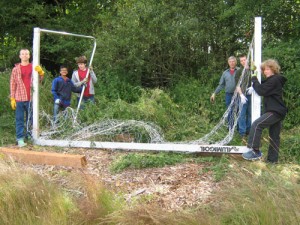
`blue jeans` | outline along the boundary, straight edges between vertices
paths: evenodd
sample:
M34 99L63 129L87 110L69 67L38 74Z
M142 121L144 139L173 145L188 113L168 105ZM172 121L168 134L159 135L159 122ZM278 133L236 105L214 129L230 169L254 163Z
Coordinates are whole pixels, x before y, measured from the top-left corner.
M32 123L32 117L31 102L27 101L22 101L24 102L16 102L16 110L15 114L16 128L16 135L17 141L26 137L26 138L31 137L31 130L30 130ZM24 116L26 120L24 122ZM26 130L25 127L25 122L26 124Z
M60 110L62 111L65 110L66 106L65 108L64 106L60 104L54 103L53 118L54 122L57 123L58 121L57 120L57 116Z
M238 130L240 135L243 136L250 132L251 124L251 95L246 95L247 99L247 101L242 107L242 108L238 121Z
M227 93L226 91L225 96L225 100L226 108L228 108L231 102L233 95L233 93ZM228 124L229 128L232 128L234 124L234 119L232 118L233 114L233 110L231 109L228 115Z

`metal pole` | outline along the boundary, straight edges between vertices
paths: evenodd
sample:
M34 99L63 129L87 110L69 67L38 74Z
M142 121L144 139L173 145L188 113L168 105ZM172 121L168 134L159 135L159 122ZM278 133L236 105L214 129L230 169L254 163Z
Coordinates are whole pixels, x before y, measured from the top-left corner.
M33 128L32 135L34 143L38 138L39 136L39 77L38 73L34 70L35 66L39 65L40 63L40 29L38 28L34 28L33 48L33 58L32 67L33 65L32 73L33 79L32 84L33 88L32 99L33 117L33 121L32 128Z
M70 36L85 38L91 39L94 40L94 45L90 61L90 63L89 68L92 63L96 48L96 40L93 36L89 36L71 33L66 32L62 31L57 31L45 29L43 29L36 27L38 28L34 28L33 49L33 64L32 62L33 68L33 94L32 98L33 106L33 131L32 135L34 141L38 139L39 137L39 90L38 92L39 86L39 77L38 73L34 70L35 66L40 64L40 36L41 32L55 34ZM78 108L75 116L75 120L76 119L78 111L80 105L79 103ZM84 89L84 87L81 94L82 95L83 95Z
M56 31L52 30L42 29L39 28L41 32L47 33L58 34L62 35L71 36L80 37L94 39L94 40L96 39L92 36L81 35L79 34L70 33L62 31Z
M255 17L255 21L254 40L254 59L255 65L257 69L257 77L260 82L261 80L261 70L260 72L262 45L262 18L260 17ZM255 92L253 92L252 95L252 115L251 113L252 119L252 123L258 118L260 117L261 113L261 97Z
M88 65L86 78L90 77L89 76L89 73L90 67L92 64L92 63L94 56L96 48L96 40L94 40L94 47L90 58L89 65ZM77 108L74 119L74 123L76 121L78 112L79 111L83 96L85 88L85 86L83 86L82 89L80 97Z
M133 150L144 151L161 151L184 152L188 153L199 152L212 153L214 154L218 153L223 154L221 153L228 154L240 154L249 150L246 146L223 146L209 145L187 144L165 143L135 143L129 142L131 143L121 142L103 142L83 141L61 140L47 140L39 139L37 142L38 145L45 146L73 147L85 148L100 149L113 149L124 150L129 151L127 150L135 151Z

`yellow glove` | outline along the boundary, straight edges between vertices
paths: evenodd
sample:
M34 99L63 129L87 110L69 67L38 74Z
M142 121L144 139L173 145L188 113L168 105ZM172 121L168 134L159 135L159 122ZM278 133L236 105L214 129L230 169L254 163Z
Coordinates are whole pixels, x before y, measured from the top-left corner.
M11 98L11 108L14 110L16 110L16 100L13 98Z
M253 61L252 60L250 69L253 71L255 71L257 69Z
M38 65L35 67L35 71L37 71L40 76L43 76L44 74L44 72L40 65Z

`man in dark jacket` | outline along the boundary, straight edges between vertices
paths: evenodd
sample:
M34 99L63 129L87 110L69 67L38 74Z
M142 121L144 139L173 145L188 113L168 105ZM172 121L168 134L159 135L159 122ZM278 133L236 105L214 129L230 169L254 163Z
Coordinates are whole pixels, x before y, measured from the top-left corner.
M243 105L242 106L238 120L238 130L239 134L242 139L243 143L246 144L246 135L248 135L251 127L251 94L247 92L247 88L251 87L251 74L250 69L247 64L247 55L243 54L239 56L241 67L237 70L236 74L235 79L237 86L236 90L240 97L240 100ZM240 79L240 84L239 82Z
M253 87L257 94L264 97L264 114L252 123L247 145L251 150L243 154L243 158L247 160L257 160L261 158L262 154L259 149L262 132L264 128L269 128L269 136L270 142L268 152L267 161L273 163L278 162L279 152L280 138L281 124L287 113L287 109L283 101L282 94L283 96L283 87L286 81L286 78L280 75L279 76L280 67L278 63L272 59L264 61L261 65L261 70L264 74L266 76L266 80L260 84L256 76L252 76Z

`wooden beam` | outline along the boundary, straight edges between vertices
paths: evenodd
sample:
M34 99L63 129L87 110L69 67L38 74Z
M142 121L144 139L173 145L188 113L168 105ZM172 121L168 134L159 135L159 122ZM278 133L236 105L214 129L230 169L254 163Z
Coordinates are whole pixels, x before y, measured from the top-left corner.
M5 148L1 147L0 149L0 153L4 154L5 156L10 157L19 162L29 163L33 164L37 164L44 165L42 164L52 165L65 166L70 167L81 168L86 166L87 162L87 161L84 155L74 155L57 153L49 152L40 152L24 150L19 149Z

